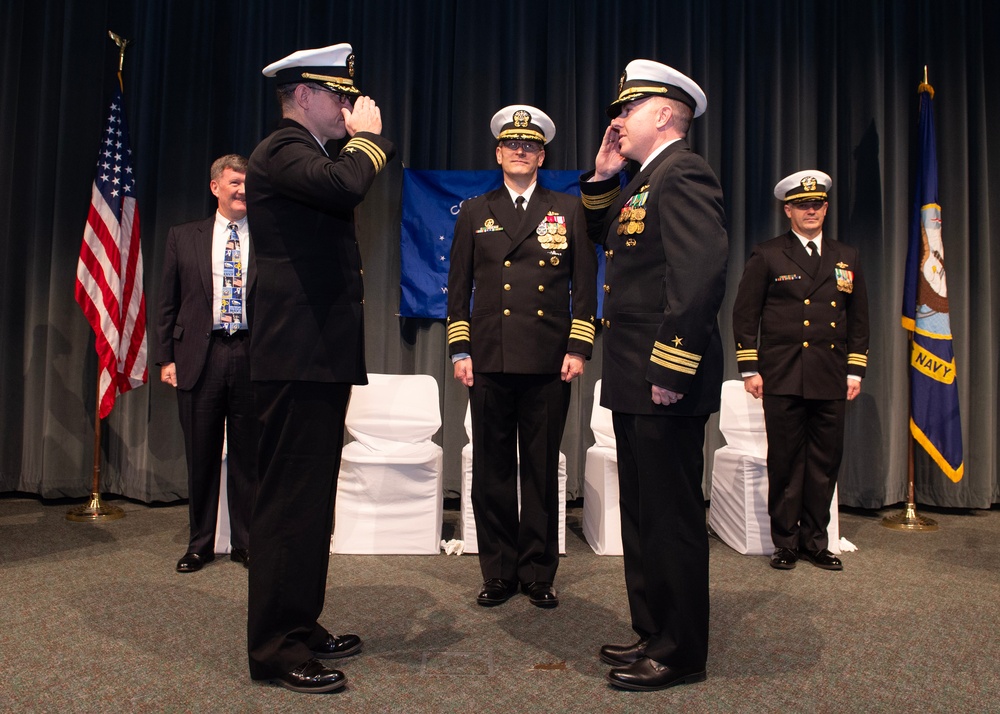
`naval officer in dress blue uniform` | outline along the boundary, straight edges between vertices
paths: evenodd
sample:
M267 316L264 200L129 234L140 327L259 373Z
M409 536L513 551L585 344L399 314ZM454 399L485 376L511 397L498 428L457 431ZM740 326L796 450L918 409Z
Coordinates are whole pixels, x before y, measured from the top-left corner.
M341 689L347 680L341 671L326 667L322 661L356 655L362 648L361 638L354 634L333 635L319 621L324 606L335 501L347 405L353 384L366 384L363 275L354 212L396 149L382 134L380 108L354 85L355 56L349 43L296 52L264 68L263 75L274 78L283 116L276 129L258 145L250 157L246 180L247 211L256 251L258 275L252 297L250 363L256 413L261 427L258 454L260 484L251 526L255 565L250 569L248 608L248 651L251 678L270 680L296 692L325 692ZM348 138L338 152L332 142Z
M625 575L633 631L640 637L634 644L602 646L599 657L614 667L607 676L615 687L651 691L706 678L709 618L708 545L702 484L704 431L709 415L719 409L724 355L717 319L725 291L728 242L720 183L706 161L691 150L684 138L692 121L706 110L707 97L697 83L672 67L647 59L629 62L608 113L612 118L596 158L595 170L580 179L590 238L603 245L607 256L604 310L602 405L612 410L617 446ZM630 159L640 167L622 191L619 176Z
M767 463L769 484L768 507L774 551L769 564L776 569L793 569L799 557L826 570L842 570L842 562L827 549L830 506L842 456L846 402L857 397L867 367L869 334L867 293L856 248L837 241L823 230L832 180L826 173L812 169L795 173L779 181L773 190L792 226L787 233L757 245L746 264L732 313L738 365L748 393L763 400L768 447Z
M596 255L588 238L579 198L540 187L536 176L545 159L544 147L555 135L555 124L540 108L513 104L496 112L490 125L497 142L495 157L503 172L503 187L464 202L456 223L450 261L448 288L448 342L456 379L469 388L472 423L473 463L472 497L483 583L476 601L483 606L501 605L521 588L535 607L553 608L559 601L553 582L558 564L559 495L558 482L559 451L570 399L570 382L583 373L585 361L591 357L595 333L596 291ZM520 514L518 506L518 470L520 474Z

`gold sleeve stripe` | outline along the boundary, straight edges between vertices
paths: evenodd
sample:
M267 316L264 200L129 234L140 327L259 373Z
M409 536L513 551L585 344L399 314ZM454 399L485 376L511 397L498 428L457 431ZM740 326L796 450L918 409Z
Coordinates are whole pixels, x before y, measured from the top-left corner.
M449 344L460 341L469 340L471 336L469 321L456 321L448 326L448 340Z
M656 364L672 370L691 375L695 374L700 362L701 356L654 341L654 347L650 360Z
M385 152L375 143L368 139L360 137L354 137L348 142L348 146L354 146L365 152L373 161L377 170L381 170L385 165L387 158Z
M372 151L371 148L360 143L355 144L353 139L345 148L344 151L350 153L354 151L359 150L367 156L375 166L376 172L380 171L382 167L379 162L379 158L377 154Z
M736 352L737 361L741 361L754 360L758 359L758 353L756 349L743 349Z
M595 195L583 194L582 201L585 208L593 210L598 210L606 208L613 203L620 193L620 187L617 187L612 190L603 194Z
M657 341L654 344L654 354L658 352L665 353L665 356L672 356L677 359L689 361L696 367L700 362L702 356L661 343Z
M686 374L693 375L696 373L696 366L690 366L690 363L668 358L661 358L654 352L650 358L652 362L668 369Z
M571 325L570 339L578 339L592 344L594 342L596 330L595 325L583 320L573 319Z
M855 353L850 353L848 356L848 364L859 366L867 367L868 360L867 355L863 354Z
M354 137L345 146L344 151L351 149L358 149L365 153L372 161L377 172L383 169L387 159L386 155L378 145L367 139L358 137Z

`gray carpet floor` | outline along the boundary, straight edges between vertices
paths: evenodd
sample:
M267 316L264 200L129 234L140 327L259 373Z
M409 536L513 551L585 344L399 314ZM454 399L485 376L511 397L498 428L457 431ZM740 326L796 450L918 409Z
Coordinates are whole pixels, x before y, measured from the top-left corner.
M784 573L769 568L765 558L741 556L714 537L711 541L712 629L707 682L651 693L621 692L607 685L596 651L605 642L631 642L621 558L595 556L580 534L581 508L568 510L567 550L557 579L562 605L553 611L534 608L520 595L498 608L482 609L473 602L480 580L476 556L332 556L324 624L336 632L356 632L366 640L364 653L337 665L349 676L347 689L330 695L304 695L249 681L245 653L246 571L227 559L218 559L194 575L173 572L187 540L187 505L154 507L118 500L127 517L101 524L67 522L67 506L10 495L0 498L0 711L49 712L674 712L971 712L1000 711L1000 510L930 513L942 527L935 533L902 533L881 527L881 513L842 510L840 529L860 550L844 555L845 571L833 574L805 564ZM458 514L447 510L443 535L451 537Z

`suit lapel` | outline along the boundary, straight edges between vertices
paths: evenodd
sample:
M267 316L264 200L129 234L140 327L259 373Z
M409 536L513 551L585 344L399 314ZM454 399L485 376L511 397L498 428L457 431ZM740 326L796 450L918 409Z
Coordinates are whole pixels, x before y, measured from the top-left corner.
M783 253L792 261L807 275L815 281L815 277L810 270L807 250L802 246L801 242L795 234L789 231Z
M194 247L198 266L209 305L212 304L214 290L213 279L213 262L212 250L215 216L198 226Z
M510 198L509 192L503 186L490 193L487 202L488 208L495 220L504 229L503 234L508 241L512 241L521 221L521 217Z

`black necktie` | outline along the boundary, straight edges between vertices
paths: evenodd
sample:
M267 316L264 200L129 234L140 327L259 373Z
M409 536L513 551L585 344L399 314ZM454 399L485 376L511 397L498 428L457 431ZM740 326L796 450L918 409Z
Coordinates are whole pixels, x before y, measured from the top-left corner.
M820 264L820 255L817 247L814 242L811 240L806 242L806 247L809 258L808 266L811 276L815 277L818 272Z
M515 201L515 206L521 216L525 213L525 204L526 202L524 196L518 196Z

